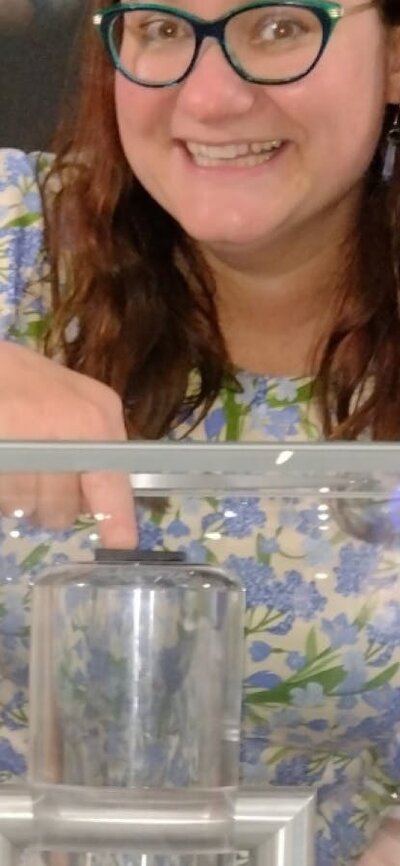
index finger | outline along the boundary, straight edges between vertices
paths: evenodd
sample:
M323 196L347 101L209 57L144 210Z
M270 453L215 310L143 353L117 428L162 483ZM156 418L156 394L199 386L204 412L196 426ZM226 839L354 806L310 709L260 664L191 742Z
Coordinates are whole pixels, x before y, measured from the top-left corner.
M92 473L81 473L81 486L83 495L91 514L99 516L99 530L102 544L109 548L136 548L138 541L138 534L133 495L132 489L128 475L116 472L96 472Z

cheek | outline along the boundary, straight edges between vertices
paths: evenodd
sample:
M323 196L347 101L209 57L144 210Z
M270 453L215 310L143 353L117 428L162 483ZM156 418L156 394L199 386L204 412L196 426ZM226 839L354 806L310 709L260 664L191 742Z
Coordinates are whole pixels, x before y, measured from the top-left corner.
M140 133L142 126L146 127L148 120L148 112L145 111L145 106L141 104L141 95L139 86L127 80L121 75L117 73L115 77L115 100L117 121L122 142L124 147L131 139Z
M160 127L160 121L165 103L165 96L162 90L141 87L123 77L118 72L115 77L115 101L117 121L122 145L127 157L131 162L132 149L140 147L141 142L149 147L149 141L155 141L154 134L156 127Z
M373 20L357 27L355 20L344 19L339 25L319 64L311 74L293 87L290 104L309 146L307 151L316 166L323 161L326 167L342 174L344 183L360 179L372 160L380 136L385 106L386 78L386 45L384 30Z

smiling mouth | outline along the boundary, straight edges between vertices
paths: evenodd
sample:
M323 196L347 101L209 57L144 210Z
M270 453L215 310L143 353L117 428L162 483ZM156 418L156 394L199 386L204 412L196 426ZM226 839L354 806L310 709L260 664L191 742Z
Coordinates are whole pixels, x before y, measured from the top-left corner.
M284 141L280 139L275 139L263 142L235 143L223 145L207 144L202 144L194 142L185 142L185 148L188 154L196 166L209 168L225 166L246 167L253 167L264 163L272 159L283 146Z

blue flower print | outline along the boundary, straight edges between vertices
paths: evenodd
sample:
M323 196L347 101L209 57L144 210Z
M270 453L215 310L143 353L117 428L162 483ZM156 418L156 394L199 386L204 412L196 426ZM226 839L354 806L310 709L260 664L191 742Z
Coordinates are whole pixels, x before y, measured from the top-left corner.
M368 660L371 667L377 667L377 668L385 666L391 661L393 655L394 649L393 645L388 645L376 658Z
M269 625L266 629L270 634L278 636L283 636L288 635L292 628L295 618L293 614L288 614L285 618L281 620L278 624L274 625Z
M291 612L302 619L309 620L313 618L316 613L323 610L327 602L327 600L312 583L309 583L304 580L300 572L294 570L284 573L284 581L275 581L273 585L269 584L270 592L269 603L278 610L285 612Z
M245 687L267 689L271 689L278 685L282 682L282 677L267 671L259 671L245 678L244 683Z
M355 824L354 820L357 816L357 812L353 807L348 807L340 810L336 813L331 823L331 832L332 836L337 842L342 857L348 858L357 855L362 848L363 842L363 833L360 827Z
M250 648L250 656L253 662L260 662L264 660L269 656L271 652L271 648L267 642L261 641L253 641Z
M209 530L218 527L219 530L223 519L223 515L222 511L214 511L216 512L209 513L204 516L201 523L202 530L205 534Z
M287 438L296 434L298 425L300 420L299 406L288 406L283 408L270 408L268 412L267 422L265 425L265 430L266 434L278 440L282 441Z
M15 554L9 554L4 556L0 556L0 584L15 583L19 582L21 575L20 569L16 559Z
M236 497L228 497L223 499L220 505L220 510L214 513L206 515L202 521L202 527L203 531L207 531L215 525L224 535L239 538L243 538L251 535L253 529L257 527L261 527L265 524L266 518L265 512L259 508L259 499L255 497L242 498Z
M371 717L363 719L359 724L347 726L346 737L348 742L356 743L361 741L368 742L369 746L380 747L387 742L387 730L385 730L385 717Z
M90 655L87 666L88 677L90 681L101 683L107 683L107 678L112 670L112 658L107 650L103 650L99 644L96 648L91 647Z
M0 619L0 636L19 636L25 633L27 625L26 613L24 609L22 599L20 598L10 597L7 601L7 608L5 614L4 612Z
M14 667L12 673L12 679L14 684L19 688L26 688L28 684L29 668L28 664L21 663L16 665L14 661Z
M381 712L394 711L395 717L400 717L400 689L393 688L389 683L387 683L369 692L365 692L362 697L365 703L370 706Z
M182 681L187 671L185 669L185 660L183 651L181 645L175 645L164 649L160 652L159 661L162 687L171 693L176 691L182 685Z
M42 242L43 234L42 226L40 224L36 226L32 226L28 238L26 233L23 238L23 243L24 249L23 254L25 267L32 267L38 259L38 255L40 251ZM22 294L26 285L26 277L23 273L20 273L16 281L16 290L19 296Z
M308 785L315 781L319 774L311 771L308 758L303 755L296 755L295 757L283 760L276 765L276 782L281 785Z
M352 543L344 545L340 550L339 559L339 566L333 569L337 576L337 581L336 588L339 593L345 596L361 594L366 591L370 582L376 571L377 565L377 549L371 545L361 544L357 546Z
M319 526L313 526L312 535L305 537L303 543L306 563L312 566L330 566L334 558L334 551L332 545L325 537L321 537L321 531Z
M351 645L357 643L358 631L356 626L349 623L346 613L340 613L332 620L322 619L321 630L327 635L331 647L336 649L345 645Z
M350 710L357 706L358 701L356 696L349 694L350 695L343 694L340 698L338 702L338 708L345 710ZM348 723L349 719L348 714L340 714L340 718L338 720L338 724L344 725Z
M304 509L297 512L297 525L296 527L298 532L315 540L316 541L320 541L321 537L321 522L319 518L320 514L316 506L312 508Z
M27 768L25 758L15 750L11 744L6 738L2 737L0 740L0 777L9 775L21 776L25 774Z
M293 529L297 528L299 515L295 502L291 507L289 503L279 510L278 517L279 523L282 527L286 528Z
M279 543L275 537L268 538L260 535L258 542L258 547L259 553L269 556L279 551Z
M274 634L285 634L290 628L295 615L307 621L313 618L317 612L323 610L326 604L326 600L313 584L304 581L301 574L294 570L285 573L282 581L277 580L275 573L271 566L257 563L252 557L242 558L231 555L224 563L227 570L231 570L240 576L246 589L246 599L248 607L252 607L263 604L289 615L285 629L277 631L274 629L280 629L281 623L268 629Z
M386 757L384 762L384 766L389 777L396 777L400 782L400 732L396 732L389 744Z
M70 560L66 554L62 553L53 553L51 557L50 565L53 566L61 566L68 565L70 561Z
M295 400L297 396L298 388L298 384L296 380L291 379L282 379L274 390L274 395L278 400L291 402Z
M220 435L226 426L226 418L224 408L216 408L206 417L204 424L208 441L216 441L219 439Z
M203 564L207 563L208 559L208 551L205 545L198 541L192 541L187 545L181 545L178 549L186 554L187 560L192 563L197 564Z
M0 192L8 188L11 184L24 188L33 176L33 172L30 163L30 157L16 148L5 148L2 155L3 162L2 171L0 174ZM35 196L31 201L31 206L36 211L40 211L40 198L37 186Z
M248 607L255 607L259 605L265 604L268 592L267 581L274 578L274 570L269 566L257 563L253 557L238 557L232 554L228 558L223 565L229 573L229 571L239 576L246 590L246 603Z
M0 714L0 722L7 729L10 731L21 729L25 729L27 725L26 711L27 707L27 697L25 692L21 691L16 691L12 698L2 707Z
M224 523L223 528L224 534L238 538L242 538L249 535L254 528L263 526L266 521L265 511L261 510L259 506L259 499L255 497L241 498L231 498L227 497L222 501L222 505L224 516Z
M326 719L316 719L307 723L307 726L310 730L318 732L322 732L328 729L329 725Z
M309 682L304 688L297 687L292 689L290 693L291 694L292 704L299 707L314 707L323 706L325 702L324 690L320 684L316 682Z
M174 537L179 538L190 534L190 531L188 525L178 518L174 519L166 528L166 532Z
M337 841L330 836L326 836L322 831L318 831L316 839L316 859L319 866L337 866L338 860L338 846Z
M241 743L240 760L251 765L259 763L263 752L264 752L267 746L265 739L253 737L243 737Z
M267 405L264 402L257 405L255 403L250 414L248 423L251 431L258 430L263 428L268 417L270 411Z
M50 531L37 526L27 518L18 519L18 528L21 538L27 539L28 538L32 539L37 545L42 544L49 544L55 541L65 542L76 535L76 529L72 526L71 528L64 530Z
M343 667L347 672L347 676L336 690L336 694L344 695L355 691L357 692L361 690L365 684L367 677L367 671L363 652L356 648L352 647L343 654L342 661Z
M367 628L368 637L371 642L381 644L385 647L388 643L392 647L400 645L400 606L397 601L391 600L380 610L376 612L371 622Z
M306 659L304 655L297 651L291 651L287 657L286 662L289 668L294 671L298 671L302 669L306 663Z
M267 396L268 380L263 377L257 377L240 370L236 375L236 379L240 387L240 391L235 393L236 404L241 407L241 411L244 412L249 409L266 403Z
M252 406L259 406L262 404L267 404L272 389L274 385L274 381L267 377L259 376L253 377L253 393Z
M161 547L163 544L163 532L159 526L150 521L142 523L139 522L138 530L139 536L139 541L138 548L142 550L151 550L157 547Z
M291 728L298 728L302 723L302 718L299 712L291 707L289 707L276 711L271 715L270 722L270 726L272 730Z

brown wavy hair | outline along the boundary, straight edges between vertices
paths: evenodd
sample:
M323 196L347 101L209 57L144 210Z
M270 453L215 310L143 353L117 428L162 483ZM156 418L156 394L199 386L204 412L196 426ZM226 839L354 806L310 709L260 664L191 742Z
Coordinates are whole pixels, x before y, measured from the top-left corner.
M89 2L81 47L82 56L79 105L67 111L52 144L56 158L44 185L46 247L50 262L54 311L45 349L50 356L62 349L67 366L109 384L122 398L129 437L158 438L194 412L197 420L205 416L224 382L236 386L217 316L214 279L199 252L177 222L147 193L131 170L120 144L114 105L114 73L92 25ZM391 440L400 436L400 219L400 158L389 185L381 180L382 152L391 116L388 107L380 141L365 181L357 235L343 256L344 271L329 334L322 347L313 389L321 406L324 434L327 438L354 439L367 427L374 439ZM400 0L380 0L383 18L389 25L400 24ZM62 187L54 197L45 191L53 177L62 178ZM194 370L196 386L188 389L189 378ZM95 8L109 5L108 0L95 0ZM60 278L60 257L66 260ZM352 301L349 305L349 281L352 285Z

